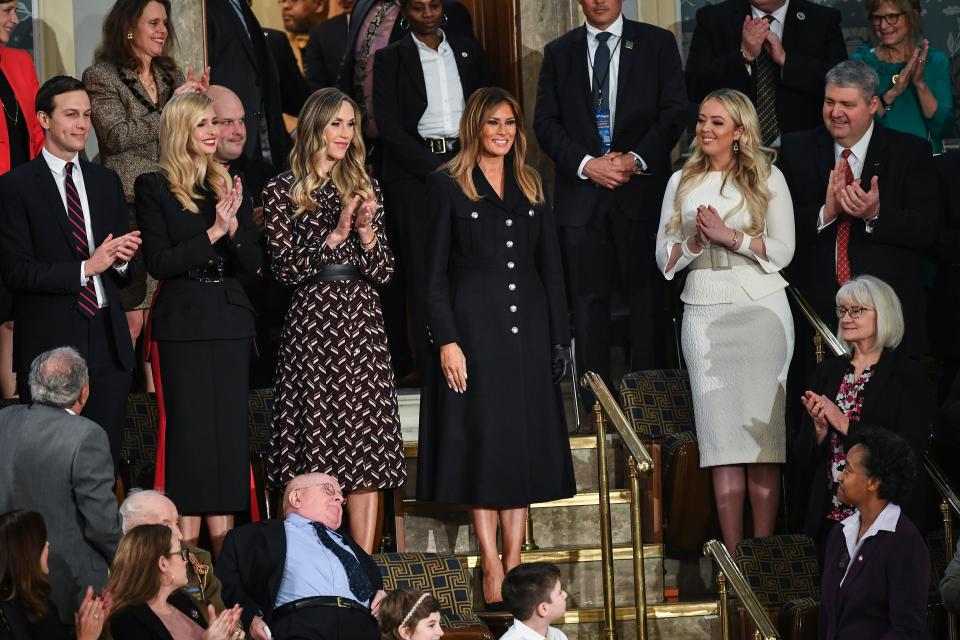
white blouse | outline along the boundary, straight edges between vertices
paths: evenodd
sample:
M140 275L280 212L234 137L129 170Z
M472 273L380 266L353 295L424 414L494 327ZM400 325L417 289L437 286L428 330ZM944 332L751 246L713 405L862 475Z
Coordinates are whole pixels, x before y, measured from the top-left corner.
M681 298L684 303L698 305L731 303L737 288L742 288L750 298L756 300L786 287L788 282L778 273L791 262L795 248L795 232L792 200L785 180L779 169L772 167L767 186L771 194L762 235L767 259L762 259L750 250L751 235L744 233L736 253L749 259L749 264L736 264L728 269L694 269L688 276ZM685 268L705 251L709 253L710 247L696 254L690 251L685 240L696 233L697 206L712 205L728 227L741 231L751 222L745 206L732 215L727 216L740 202L741 196L739 191L729 179L721 195L722 173L717 171L707 173L689 192L681 204L681 229L669 233L667 226L675 214L674 201L681 174L679 170L670 177L664 196L656 244L656 260L665 278L671 281L677 272ZM668 272L667 267L675 243L681 243L682 255Z

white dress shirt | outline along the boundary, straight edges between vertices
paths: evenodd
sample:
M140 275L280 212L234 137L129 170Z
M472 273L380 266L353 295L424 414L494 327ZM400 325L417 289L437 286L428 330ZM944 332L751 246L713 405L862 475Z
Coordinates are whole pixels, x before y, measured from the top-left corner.
M418 51L425 82L428 105L418 124L418 133L424 138L454 137L458 136L459 126L465 104L455 53L441 30L437 30L442 40L437 51L422 42L413 34L413 39Z
M768 15L772 16L773 20L770 21L770 29L782 42L783 36L784 25L788 10L789 0L786 1L779 9L769 14L755 7L751 5L752 18L763 18Z
M568 640L563 632L553 627L549 627L546 636L542 636L519 620L514 619L513 624L499 640Z
M841 588L851 566L856 562L861 561L857 555L866 540L881 531L895 532L901 513L901 507L889 501L887 506L883 509L861 538L858 538L861 522L859 510L842 521L843 533L849 557L848 563L840 583Z
M79 196L83 212L85 228L89 251L91 256L96 248L91 222L90 210L79 160L78 153L70 160L74 165L72 177ZM66 161L53 155L43 148L42 155L48 166L57 185L64 208L64 215L66 215L67 203L65 188L66 172ZM93 278L99 308L107 307L108 303L100 276L96 274ZM86 286L88 278L84 274L86 261L82 261L81 265L80 274L81 287ZM113 267L123 274L129 264L125 263L120 267Z

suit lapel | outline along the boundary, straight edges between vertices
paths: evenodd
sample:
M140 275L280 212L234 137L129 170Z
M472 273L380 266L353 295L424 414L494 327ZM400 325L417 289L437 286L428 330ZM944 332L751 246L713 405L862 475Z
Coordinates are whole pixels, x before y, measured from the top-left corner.
M622 113L621 106L622 108L627 93L624 89L628 86L632 69L639 54L636 47L637 43L632 22L628 20L624 19L622 35L619 44L619 65L617 81L617 95L616 106L618 111ZM616 135L617 132L615 128L612 134Z
M782 43L784 49L791 50L796 43L797 33L800 29L801 21L798 16L803 14L804 3L803 0L793 0L789 5L784 25Z
M573 45L570 49L571 56L568 62L572 77L572 86L581 94L582 104L588 117L594 128L596 127L592 102L592 90L588 68L589 60L585 26L581 26L576 31L573 38Z
M886 130L880 125L875 122L873 131L861 172L860 180L861 188L865 191L869 191L873 177L882 173L883 164L886 160L889 141Z
M63 232L63 236L72 255L74 252L72 238L72 231L67 217L67 213L60 195L58 187L44 158L41 153L33 160L38 191L46 201L47 205L46 209L55 220L55 222Z
M834 149L834 140L825 128L819 128L816 134L816 159L818 187L821 193L825 193L829 178L829 174L833 169L836 163Z
M427 96L422 65L420 61L419 54L416 43L414 41L414 37L411 33L409 36L400 41L399 50L401 65L409 75L414 86L423 100L427 101Z
M99 177L88 162L81 160L80 167L83 177L89 210L86 213L90 220L95 247L102 243L109 231L105 226L105 215L101 215L97 212L105 211L105 208L101 206L102 198L109 190L103 185L99 185Z
M469 97L468 88L476 87L478 83L476 77L474 62L466 48L462 46L463 42L458 37L451 37L447 34L444 35L453 51L465 99Z

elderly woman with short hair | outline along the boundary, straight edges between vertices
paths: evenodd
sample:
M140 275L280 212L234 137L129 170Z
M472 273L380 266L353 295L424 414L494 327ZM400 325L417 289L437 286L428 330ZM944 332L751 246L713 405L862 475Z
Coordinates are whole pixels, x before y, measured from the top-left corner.
M934 410L934 388L922 366L916 361L896 351L905 330L900 302L892 288L877 277L863 275L850 280L838 290L836 300L839 323L838 336L850 354L828 360L818 366L808 389L800 399L806 411L795 445L797 462L808 465L812 482L803 531L815 538L821 551L833 527L854 513L853 506L843 503L837 495L837 488L846 458L846 440L856 434L860 424L882 426L902 436L910 445L918 461L922 459ZM910 500L911 515L917 523L920 510L916 500Z

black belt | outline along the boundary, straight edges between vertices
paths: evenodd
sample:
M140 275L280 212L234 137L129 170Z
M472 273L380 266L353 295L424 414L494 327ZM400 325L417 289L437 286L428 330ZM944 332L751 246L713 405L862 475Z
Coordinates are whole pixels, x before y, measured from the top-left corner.
M336 596L317 596L304 598L291 602L285 604L275 609L272 615L272 621L300 610L318 607L332 607L359 610L370 614L370 609L360 603L348 598Z
M448 153L452 153L456 151L459 143L457 138L437 137L439 138L423 138L425 144L432 153L439 155L443 155Z
M307 283L312 284L335 281L351 281L364 279L364 276L356 266L352 264L333 264L325 266L319 273L312 276L306 280Z
M222 283L225 277L229 277L234 275L233 270L225 268L222 262L210 266L193 269L187 271L185 278L205 283Z

